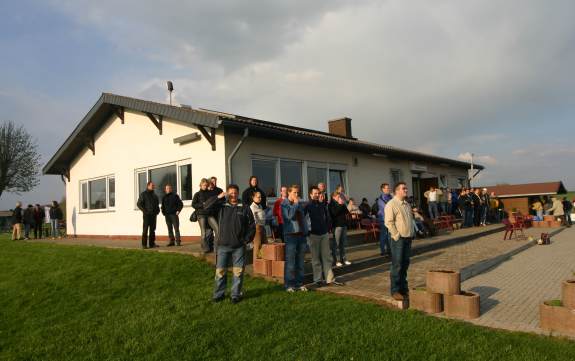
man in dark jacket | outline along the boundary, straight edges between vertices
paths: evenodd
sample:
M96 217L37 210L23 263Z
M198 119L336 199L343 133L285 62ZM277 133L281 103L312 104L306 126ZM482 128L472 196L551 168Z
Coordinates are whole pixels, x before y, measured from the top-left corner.
M23 214L20 202L17 202L12 214L12 240L19 240L21 237L22 226L23 218Z
M40 205L36 204L34 208L34 237L35 239L42 238L42 227L44 219L44 211Z
M30 237L30 232L32 228L33 228L35 223L34 218L34 209L32 204L29 204L27 208L24 210L23 215L23 221L25 230L25 234L24 239L28 240Z
M314 282L317 286L322 286L324 283L328 285L342 285L336 281L332 269L332 263L330 259L329 228L330 219L328 210L326 204L319 201L320 192L318 187L312 186L309 193L310 200L304 208L305 215L309 218L310 228L308 237L308 241L312 259L313 278Z
M213 190L217 196L223 192L223 190L217 186L217 177L213 176L211 177L210 178L210 184L208 188L209 190Z
M169 242L168 246L173 246L175 245L180 246L181 242L179 226L179 214L183 207L183 203L178 195L174 192L172 192L172 187L169 183L165 187L165 194L162 199L162 203L161 210L166 222L169 234ZM175 238L174 235L174 229L175 231Z
M380 187L381 193L377 200L377 219L379 223L380 228L379 237L380 249L380 253L382 256L390 253L391 248L389 232L385 224L385 208L388 202L392 200L393 196L392 197L390 187L388 183L383 183Z
M255 221L249 205L242 205L238 199L239 193L239 189L237 185L232 184L227 187L227 201L222 203L226 195L223 191L220 195L213 197L205 203L205 210L217 209L219 228L216 239L217 249L215 282L213 298L214 303L224 300L227 281L227 269L230 258L232 262L233 279L232 283L231 298L232 303L237 303L241 301L242 295L241 291L245 266L245 253L246 249L245 245L251 241L255 234Z
M258 187L258 180L256 176L251 176L249 182L249 186L242 194L242 203L248 208L251 204L254 192L259 192L261 195L261 204L263 209L267 209L267 200L266 193L262 189Z
M572 225L571 214L573 207L573 203L570 201L565 197L563 197L562 201L564 212L566 223L569 228Z
M463 218L463 227L472 227L474 219L474 211L473 200L469 193L470 191L466 189L463 189L459 198L458 203L462 210Z
M157 197L154 191L155 184L151 181L147 183L147 189L140 194L137 204L138 208L142 211L143 215L142 249L159 247L155 243L155 233L157 216L160 212L158 195ZM149 231L149 239L148 236L148 229ZM148 238L149 240L149 246L148 243Z
M60 222L63 218L63 213L58 202L56 201L52 201L52 205L49 210L50 225L51 231L52 239L59 238L61 238L59 228Z
M197 217L197 221L199 225L201 233L201 248L204 253L211 253L214 249L214 241L218 232L217 213L218 209L217 205L211 205L211 209L205 209L206 202L214 197L216 197L224 191L220 190L218 194L216 188L209 189L212 184L208 179L203 178L200 182L200 190L194 194L192 201L192 206L195 210Z
M473 203L473 224L474 226L478 226L480 225L481 215L481 208L482 204L479 192L481 191L478 189L472 188L472 189L469 194L470 197Z
M340 194L334 193L328 207L329 212L332 222L333 231L334 235L331 248L333 261L336 267L340 267L344 265L349 265L352 263L346 259L346 251L345 249L347 241L347 215L349 211L343 199ZM338 256L338 250L339 252L339 259Z

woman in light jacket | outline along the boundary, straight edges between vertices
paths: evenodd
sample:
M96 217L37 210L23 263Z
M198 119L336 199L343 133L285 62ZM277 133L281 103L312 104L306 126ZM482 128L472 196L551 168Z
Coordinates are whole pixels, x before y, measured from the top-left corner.
M254 259L261 258L261 245L265 242L266 238L265 225L266 221L265 212L261 204L262 198L261 192L255 191L252 196L252 202L250 208L253 214L256 226L256 230L253 242L253 255Z

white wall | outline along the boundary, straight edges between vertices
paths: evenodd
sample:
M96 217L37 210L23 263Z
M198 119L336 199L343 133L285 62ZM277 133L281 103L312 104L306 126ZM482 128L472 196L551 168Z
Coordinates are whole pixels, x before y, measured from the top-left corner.
M209 142L205 139L183 145L173 143L173 138L199 131L194 126L169 119L163 119L163 135L158 130L145 114L126 110L125 115L125 124L121 124L120 118L113 116L95 138L95 156L87 147L74 161L70 170L70 181L66 185L68 234L87 235L125 235L136 236L141 234L142 222L141 212L135 208L136 194L135 169L187 159L191 159L192 167L192 182L193 192L197 192L200 179L204 177L216 176L220 182L220 186L225 183L225 144L222 129L218 130L216 136L216 151L212 151ZM116 192L116 206L115 211L80 213L80 180L115 174ZM188 221L192 210L190 202L184 202L185 206L180 215L181 231L182 236L200 236L198 224ZM167 229L163 217L158 215L157 235L167 235Z

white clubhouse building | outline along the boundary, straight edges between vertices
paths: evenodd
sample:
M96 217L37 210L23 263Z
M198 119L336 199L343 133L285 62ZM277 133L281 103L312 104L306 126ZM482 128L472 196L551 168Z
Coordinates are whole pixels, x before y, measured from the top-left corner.
M348 194L359 202L364 196L372 203L379 193L379 187L382 182L393 184L401 180L407 182L411 194L419 201L424 189L431 185L459 188L467 184L469 164L462 161L361 141L351 136L351 118L341 118L329 122L329 132L322 132L225 113L159 103L104 93L42 170L46 174L61 175L66 185L66 222L68 235L82 237L138 238L141 234L142 216L136 205L139 193L145 189L147 181L154 181L161 199L164 184L171 183L184 202L184 208L180 216L182 240L198 240L200 232L198 225L187 220L192 212L191 201L194 192L198 190L200 179L215 176L221 189L228 183L237 183L243 191L251 175L256 175L270 202L274 200L281 185L300 184L305 191L310 185L325 182L331 192L337 185L342 184ZM161 239L167 237L167 229L161 214L158 219L157 236Z

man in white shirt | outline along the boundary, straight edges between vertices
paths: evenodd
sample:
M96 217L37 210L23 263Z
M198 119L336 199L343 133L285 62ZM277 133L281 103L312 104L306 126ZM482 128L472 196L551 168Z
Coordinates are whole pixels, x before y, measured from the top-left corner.
M434 186L430 186L430 189L426 192L424 194L425 198L427 198L428 205L429 215L431 219L435 219L439 217L438 204L439 198L443 193L440 189L436 189Z
M415 226L411 205L406 201L408 188L404 182L399 182L395 187L394 197L385 205L385 225L389 232L391 239L390 243L391 257L390 284L391 294L394 299L400 301L405 300L408 296L408 292L407 271L410 263L411 245L414 236Z

